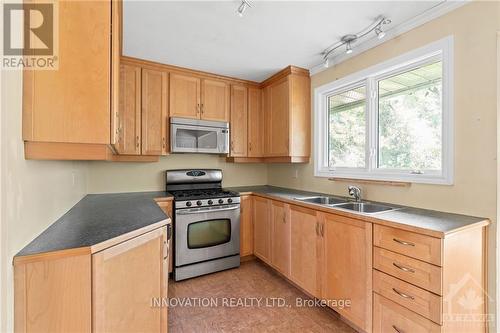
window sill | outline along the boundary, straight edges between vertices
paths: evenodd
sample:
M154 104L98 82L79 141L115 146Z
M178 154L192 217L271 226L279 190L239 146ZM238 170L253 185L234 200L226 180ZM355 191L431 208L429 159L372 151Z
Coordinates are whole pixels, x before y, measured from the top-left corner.
M340 177L332 177L327 179L331 181L347 182L351 183L370 184L384 185L402 187L407 187L411 186L412 182L394 181L366 179L344 178Z

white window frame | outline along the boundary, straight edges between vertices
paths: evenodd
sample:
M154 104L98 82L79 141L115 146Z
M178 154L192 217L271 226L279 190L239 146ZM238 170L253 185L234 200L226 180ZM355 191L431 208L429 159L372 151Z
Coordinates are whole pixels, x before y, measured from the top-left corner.
M328 177L370 180L395 181L435 184L452 185L454 173L454 141L453 98L453 36L449 36L420 48L319 87L314 90L315 107L314 112L314 172L316 177ZM377 85L378 81L385 78L438 60L442 61L442 165L442 172L434 172L427 171L422 174L415 174L407 170L384 170L377 167L377 145L378 125L377 121L378 107ZM365 168L329 168L328 159L328 97L340 93L353 87L359 87L363 81L366 86L366 135Z

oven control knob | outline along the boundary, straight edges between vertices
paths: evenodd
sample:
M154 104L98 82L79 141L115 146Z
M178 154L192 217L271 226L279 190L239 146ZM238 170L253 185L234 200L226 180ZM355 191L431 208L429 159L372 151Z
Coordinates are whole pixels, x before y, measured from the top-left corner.
M223 204L224 200L223 202L223 199L219 199L218 202L219 204Z
M212 200L208 200L207 202L210 206L211 204L212 206L213 202Z
M227 201L228 203L232 203L233 201L230 197Z
M193 204L189 201L187 203L186 201L186 206L189 207Z
M202 204L202 201L198 201L195 203L199 206L203 205Z

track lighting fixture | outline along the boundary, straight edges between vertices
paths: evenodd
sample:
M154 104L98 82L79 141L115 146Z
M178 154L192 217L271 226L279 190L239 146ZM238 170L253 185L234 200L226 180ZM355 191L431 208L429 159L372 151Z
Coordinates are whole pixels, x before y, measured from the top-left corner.
M330 67L329 66L329 59L328 58L324 60L323 66L326 68Z
M350 55L353 51L353 43L358 42L358 41L372 32L376 32L375 33L378 39L384 38L386 34L382 29L383 25L391 24L391 20L383 16L379 16L372 24L363 30L356 34L350 34L343 36L340 40L323 51L322 53L325 67L328 67L329 63L329 58L333 56L335 50L344 45L346 48L345 53ZM245 0L242 1L246 2Z
M241 0L241 3L236 12L239 15L237 16L243 17L243 15L247 7L251 7L251 5L249 1L247 0Z

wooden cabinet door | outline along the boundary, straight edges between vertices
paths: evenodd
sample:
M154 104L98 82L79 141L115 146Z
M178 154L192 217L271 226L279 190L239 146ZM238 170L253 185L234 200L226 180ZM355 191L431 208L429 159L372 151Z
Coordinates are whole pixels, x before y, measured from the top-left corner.
M24 71L23 86L23 139L27 141L71 143L110 144L111 100L111 1L57 1L59 14L58 29L59 46L57 56L58 66L57 70L32 70L28 68Z
M254 254L259 258L265 262L271 264L271 231L270 208L270 200L264 198L258 197L253 197L253 206L254 238Z
M142 155L166 155L168 144L168 113L167 109L168 105L168 73L149 69L142 69Z
M331 300L350 300L351 306L342 308L338 307L334 309L364 331L371 331L372 314L372 224L367 222L331 214L321 213L325 249L324 253L323 298Z
M92 255L92 318L93 332L167 332L166 307L151 307L152 300L167 297L168 271L168 259L166 241L166 226L152 231Z
M321 283L322 275L321 271L323 248L323 239L321 235L320 223L316 211L298 206L290 205L290 212L291 238L291 260L290 277L293 282L315 297L321 298Z
M289 101L290 97L289 90L289 78L285 78L267 87L265 90L265 102L266 124L265 128L266 132L266 145L265 156L289 156L289 120L290 122Z
M264 130L264 121L262 103L262 89L258 88L250 87L248 90L248 127L247 125L248 133L248 157L263 157Z
M201 80L201 119L216 121L220 121L229 122L230 97L230 86L228 83L221 81L206 79Z
M171 117L178 117L200 119L200 79L195 77L173 73L170 73L170 98L169 111Z
M140 144L141 140L141 67L122 64L120 67L119 98L119 103L117 119L117 141L114 146L118 154L133 155L141 155L141 148Z
M290 275L290 231L291 233L290 222L288 216L288 205L278 201L271 201L272 232L271 233L272 237L271 241L272 265L279 271L287 277Z
M240 256L247 256L253 254L254 239L253 216L253 200L252 196L247 195L241 197L241 202L240 206L241 210L240 227Z
M234 157L247 157L247 111L248 91L245 86L233 85L231 88L231 116L230 131L231 141L230 145L231 149L229 154Z

